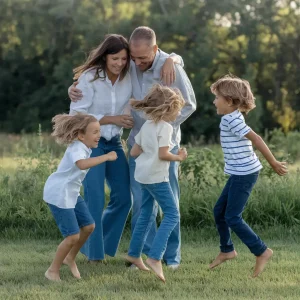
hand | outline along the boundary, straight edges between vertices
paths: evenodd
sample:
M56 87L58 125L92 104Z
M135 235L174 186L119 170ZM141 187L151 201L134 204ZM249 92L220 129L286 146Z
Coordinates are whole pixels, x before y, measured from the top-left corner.
M112 151L106 154L108 162L109 161L114 161L118 158L116 152L114 151Z
M180 157L180 161L182 161L186 159L188 155L187 152L186 148L180 148L178 151L178 156Z
M129 115L117 115L119 116L114 116L113 119L115 125L129 129L133 127L134 123L133 121L133 117Z
M173 58L167 58L164 64L161 69L160 75L164 85L170 86L171 85L175 82L176 78L176 75L174 63L172 59Z
M271 165L273 169L278 175L282 176L288 173L288 168L287 170L286 162L282 162L276 161L275 163Z
M76 88L76 87L78 83L78 81L75 82L70 86L68 90L68 94L72 102L77 102L77 101L82 99L83 95L82 96L82 92L81 90Z

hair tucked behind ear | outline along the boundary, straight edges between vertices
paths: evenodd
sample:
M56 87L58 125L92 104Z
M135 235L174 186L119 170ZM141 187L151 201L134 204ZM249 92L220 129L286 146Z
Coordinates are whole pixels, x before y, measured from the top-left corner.
M131 105L133 109L146 112L145 113L148 117L155 122L158 122L162 120L167 120L169 115L173 115L181 110L185 104L185 102L180 91L177 89L173 89L157 84L155 84L150 90L146 96L142 101L135 100L131 100Z
M78 138L78 133L85 133L87 127L90 123L99 121L93 116L84 114L71 115L65 114L59 114L52 118L53 127L53 131L51 135L54 137L59 144L69 144Z

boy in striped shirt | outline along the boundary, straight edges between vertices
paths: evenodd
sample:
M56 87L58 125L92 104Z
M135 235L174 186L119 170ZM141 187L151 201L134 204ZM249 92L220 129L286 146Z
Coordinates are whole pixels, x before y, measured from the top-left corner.
M220 253L210 265L211 269L221 264L226 261L236 257L237 253L234 249L230 234L231 228L242 241L256 257L256 262L254 270L253 277L257 277L264 269L266 264L271 257L273 253L255 233L243 219L242 214L251 192L257 180L260 170L262 166L258 158L253 150L252 144L259 150L277 174L281 176L287 173L286 163L277 161L269 149L260 136L255 133L246 123L242 113L246 114L255 107L255 99L253 95L248 81L230 75L226 75L220 79L211 86L211 91L216 97L213 103L216 107L218 115L222 115L220 126L220 136L221 144L224 155L225 165L224 172L230 176L214 208L214 215L216 226L220 236Z

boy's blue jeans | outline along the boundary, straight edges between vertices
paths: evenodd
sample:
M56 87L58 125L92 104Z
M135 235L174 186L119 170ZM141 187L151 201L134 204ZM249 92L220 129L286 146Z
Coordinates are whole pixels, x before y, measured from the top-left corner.
M251 192L258 178L259 172L256 172L248 175L231 175L226 184L214 208L214 216L216 224L220 237L220 246L221 252L227 253L233 251L234 249L233 243L231 239L230 229L235 232L235 233L249 249L254 255L259 256L268 248L243 219L242 214Z
M147 184L141 184L142 190L142 201L141 212L135 225L130 244L128 254L129 256L140 257L148 234L151 227L156 218L156 207L155 200L157 201L163 211L164 217L157 231L148 254L148 257L158 260L162 259L166 249L168 240L172 232L179 221L180 217L178 208L169 182L161 182L163 183Z
M135 165L135 158L129 155L130 183L130 185L133 197L132 215L131 224L131 232L133 233L136 223L140 214L142 202L142 189L141 184L134 179ZM180 264L181 258L181 243L180 220L170 235L168 242L166 251L163 258L164 262L168 265L175 265ZM169 181L177 206L179 210L180 187L179 186L178 177L179 163L175 161L171 161L169 169ZM151 247L156 233L156 218L154 218L152 223L142 252L148 256ZM178 145L171 150L171 153L176 154L178 153ZM158 211L158 206L156 203L154 210L156 216ZM128 144L128 149L129 153L131 148Z

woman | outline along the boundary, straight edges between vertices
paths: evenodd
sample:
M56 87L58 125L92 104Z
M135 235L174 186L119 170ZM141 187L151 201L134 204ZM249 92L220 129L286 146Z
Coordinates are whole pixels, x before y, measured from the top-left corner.
M95 49L91 53L84 64L74 69L74 79L79 81L78 88L82 91L83 97L81 101L71 103L70 110L71 114L79 112L95 115L101 126L101 138L97 148L93 149L91 157L102 155L114 150L118 157L116 161L109 161L95 167L91 168L84 181L84 197L91 214L95 221L95 230L80 251L86 255L89 261L99 261L104 259L105 255L115 256L131 205L130 181L128 163L121 144L122 127L129 128L133 127L133 120L131 116L122 114L132 94L132 87L130 75L128 72L130 61L128 41L122 35L111 34ZM105 201L105 180L110 188L110 201L103 212Z

